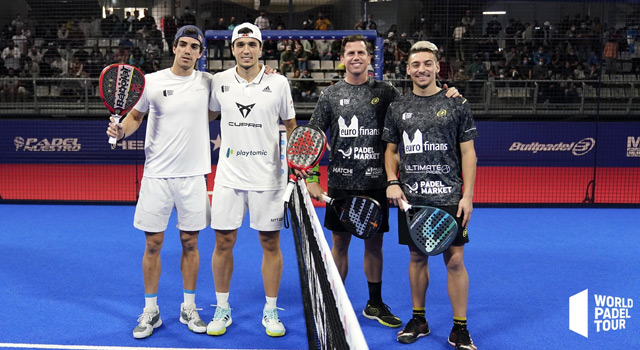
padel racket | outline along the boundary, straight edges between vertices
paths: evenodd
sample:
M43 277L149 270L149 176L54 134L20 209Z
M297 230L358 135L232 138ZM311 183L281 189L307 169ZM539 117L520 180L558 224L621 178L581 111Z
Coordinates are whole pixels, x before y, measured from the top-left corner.
M402 201L403 210L406 212L406 217L410 235L415 245L426 255L437 255L448 249L458 233L458 225L454 217L445 211L441 209L429 206L414 206ZM415 209L410 211L412 207Z
M305 171L310 169L318 164L324 153L326 145L326 137L323 131L317 127L310 125L300 125L295 128L289 137L286 149L286 158L287 164L292 170ZM284 202L288 202L297 179L296 173L292 173L289 177L288 185L283 197Z
M145 79L144 75L138 68L124 64L114 64L105 67L101 73L99 81L100 96L104 104L112 115L116 124L119 123L122 116L134 107L142 95L145 85ZM112 149L116 146L117 138L111 137L109 139Z
M383 217L383 212L379 202L372 198L367 196L350 196L342 198L333 199L323 194L324 201L330 204L346 231L361 239L366 239L375 235L378 231L382 223Z

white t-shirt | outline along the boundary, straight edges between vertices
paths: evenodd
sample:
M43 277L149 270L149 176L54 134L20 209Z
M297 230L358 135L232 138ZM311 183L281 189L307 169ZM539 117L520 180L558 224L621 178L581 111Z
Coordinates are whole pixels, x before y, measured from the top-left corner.
M181 177L203 175L211 172L211 151L209 130L208 109L212 75L205 72L194 71L190 76L176 76L168 68L160 71L146 75L146 84L144 92L134 109L143 113L149 111L146 133L145 146L145 161L144 176L158 178Z
M214 75L212 82L212 97L208 108L213 111L221 111L221 141L220 154L216 173L215 182L224 186L244 190L275 190L282 189L286 183L282 181L282 164L279 126L281 121L296 118L289 83L284 76L264 73L264 67L251 83L238 76L235 67Z

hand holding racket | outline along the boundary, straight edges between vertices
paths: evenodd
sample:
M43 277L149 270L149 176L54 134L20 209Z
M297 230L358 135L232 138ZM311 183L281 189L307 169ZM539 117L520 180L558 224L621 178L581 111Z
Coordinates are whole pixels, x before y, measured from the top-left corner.
M118 124L122 116L134 107L142 95L145 85L145 78L142 72L138 68L124 64L114 64L105 67L101 73L99 81L99 86L101 98L104 104L112 115L114 124ZM114 150L117 141L115 137L110 137L109 142Z
M383 219L383 212L379 203L373 198L366 196L348 196L343 198L333 199L323 194L323 200L330 204L346 231L361 239L367 239L377 234Z
M437 255L448 249L458 233L458 225L454 217L442 209L428 206L413 206L401 199L402 208L406 213L406 219L410 235L415 245L426 255ZM408 210L414 207L413 214Z
M286 149L286 158L288 166L295 171L306 171L318 164L324 153L326 145L326 135L318 128L311 125L300 125L293 130L289 138ZM285 202L289 201L295 182L298 178L296 174L289 175L289 181L285 192L283 198Z

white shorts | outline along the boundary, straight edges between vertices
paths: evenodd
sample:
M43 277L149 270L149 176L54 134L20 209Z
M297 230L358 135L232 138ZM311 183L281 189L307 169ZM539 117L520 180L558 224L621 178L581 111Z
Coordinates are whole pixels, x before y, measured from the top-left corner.
M210 208L205 176L193 176L191 177L169 178L153 178L143 177L134 218L134 227L147 232L162 232L166 230L171 213L175 206L177 213L177 228L182 231L199 231L205 228L210 220Z
M255 230L262 231L277 231L283 228L284 203L282 199L284 190L254 191L240 190L227 187L220 185L215 185L212 196L211 215L211 228L219 230L234 230L239 228L242 224L247 208L250 213L250 227Z

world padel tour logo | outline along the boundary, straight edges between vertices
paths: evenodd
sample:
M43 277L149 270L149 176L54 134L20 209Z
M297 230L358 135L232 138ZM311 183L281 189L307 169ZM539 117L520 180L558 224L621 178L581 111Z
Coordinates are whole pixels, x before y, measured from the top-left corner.
M594 325L590 328L597 333L616 331L623 331L631 327L631 311L634 305L633 299L627 297L593 294L589 295L588 288L581 292L571 296L569 299L569 329L587 338L589 337L590 322Z
M541 152L570 152L575 156L582 156L590 152L595 147L595 139L591 138L585 138L579 141L567 143L563 142L555 143L547 143L533 142L529 143L513 142L509 149L510 152L530 152L534 154Z

